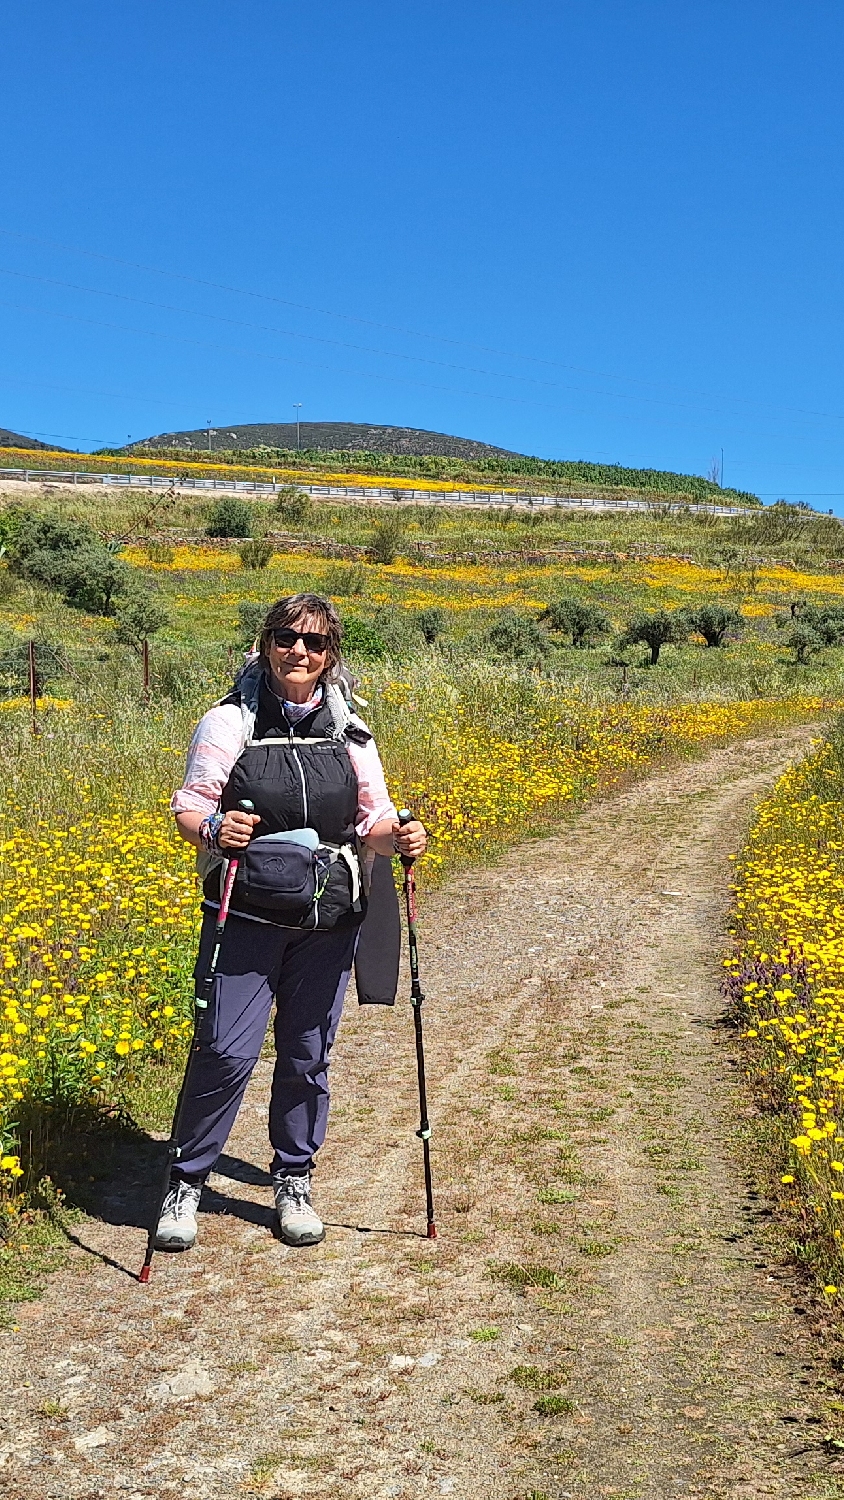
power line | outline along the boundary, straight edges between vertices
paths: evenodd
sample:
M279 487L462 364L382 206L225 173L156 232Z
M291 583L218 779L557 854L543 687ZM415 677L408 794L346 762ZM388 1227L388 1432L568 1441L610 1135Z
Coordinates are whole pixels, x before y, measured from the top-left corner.
M495 347L366 318L332 309L301 303L269 294L193 276L144 263L135 262L102 252L24 233L0 226L0 234L23 242L45 246L112 264L213 290L266 302L389 332L506 358L516 359L550 368L564 369L598 378L614 380L624 384L660 388L712 400L730 402L763 410L783 411L837 421L844 420L841 414L828 413L680 386L673 382L653 381L594 369L511 350L503 350ZM502 375L497 378L520 379L524 377ZM391 355L397 358L412 358L412 356ZM582 389L578 387L559 387L563 389ZM296 338L308 335L290 334Z
M17 427L13 430L21 436L46 437L68 441L111 443L112 439L102 436L76 435L46 432L42 430L32 430L21 427ZM0 456L4 452L4 448L0 444Z
M399 383L420 388L509 404L526 405L556 411L560 408L546 403L487 392L473 391L426 382L393 375L381 375L374 372L349 369L267 352L234 347L159 330L140 329L53 309L39 308L0 298L0 305L22 311L110 330L124 332L250 358L281 362L307 368L322 370L335 375L349 375L355 378L392 384Z
M723 409L702 407L696 404L624 392L591 389L576 385L466 366L322 337L170 304L164 304L105 289L86 286L1 267L0 274L175 314L202 318L227 325L412 363L419 363L441 369L530 384L544 389L577 393L614 400L638 402L701 414L723 414ZM7 306L67 318L153 337L180 337L172 334L162 335L154 331L127 328L123 325L106 323L44 308L38 309L4 301ZM472 392L416 381L402 381L424 388L496 400L519 399L496 396L485 392ZM844 416L792 408L781 408L805 416L842 421ZM390 378L361 371L336 370L336 373L353 375L357 378L383 379ZM297 361L288 357L285 361L335 373L334 367L306 361ZM257 352L250 357L285 358ZM194 343L203 341L182 339L183 342ZM223 347L207 343L206 347ZM250 353L242 350L229 352Z
M0 373L0 384L38 388L71 393L78 395L88 395L106 399L116 399L145 404L154 404L171 408L174 404L172 400L142 396L132 393L99 390L91 388L36 380L32 380Z
M224 315L139 298L132 295L78 284L0 266L0 274L39 283L128 303L170 313L201 318L215 322L347 350L464 373L478 374L485 377L529 384L547 389L584 393L584 387L522 375L462 365L384 349L365 346L288 329L228 317ZM719 412L719 408L703 408L695 404L651 396L601 390L587 393L618 400L634 401L686 410ZM803 413L807 415L829 415L823 414Z

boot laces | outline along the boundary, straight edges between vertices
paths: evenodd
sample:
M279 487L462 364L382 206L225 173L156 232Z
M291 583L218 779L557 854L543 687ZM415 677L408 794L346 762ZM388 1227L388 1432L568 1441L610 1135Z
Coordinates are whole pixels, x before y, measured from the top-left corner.
M286 1176L277 1179L276 1184L277 1194L285 1198L292 1212L304 1212L311 1207L310 1196L310 1178L306 1176Z
M181 1181L172 1186L167 1195L163 1208L163 1215L171 1215L176 1221L193 1216L198 1205L200 1194L199 1190L191 1184Z

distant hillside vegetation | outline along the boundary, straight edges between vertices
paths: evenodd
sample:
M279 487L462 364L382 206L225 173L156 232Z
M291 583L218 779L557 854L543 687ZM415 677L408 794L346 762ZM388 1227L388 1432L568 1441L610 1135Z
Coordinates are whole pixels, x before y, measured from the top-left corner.
M341 472L408 479L441 480L463 485L502 487L561 495L605 495L620 498L633 494L660 502L703 502L753 506L762 503L752 493L722 488L702 476L581 461L545 460L467 439L410 428L358 424L302 422L300 429L301 450L296 449L296 423L235 426L160 434L124 448L101 452L196 461L211 450L215 462L292 470L318 480L320 473Z
M164 433L130 445L125 451L145 452L149 448L199 449L205 451L238 451L268 448L284 451L300 449L320 453L350 452L461 458L471 458L487 455L521 456L482 442L419 429L351 423L302 421L297 445L297 423L252 424L211 429L210 436L207 429Z
M64 452L69 450L57 448L55 444L48 444L34 438L22 435L10 430L0 427L0 448L16 448L57 452L56 451Z

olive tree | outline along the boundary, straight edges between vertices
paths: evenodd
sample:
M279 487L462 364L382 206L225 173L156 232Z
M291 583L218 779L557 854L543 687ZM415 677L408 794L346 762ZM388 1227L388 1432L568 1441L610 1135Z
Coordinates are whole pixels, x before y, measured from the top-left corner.
M744 618L738 610L716 603L704 603L683 611L689 631L699 634L704 638L707 648L718 648L725 644L725 640L728 635L738 635L744 628Z
M557 599L548 604L539 616L540 622L546 623L551 631L570 636L572 647L585 648L595 636L604 635L611 631L611 623L605 613L595 605L572 599Z
M632 616L619 642L622 647L639 643L646 644L650 650L650 665L654 666L658 663L661 649L665 644L676 644L688 636L688 624L680 611L657 610L652 612L639 611Z

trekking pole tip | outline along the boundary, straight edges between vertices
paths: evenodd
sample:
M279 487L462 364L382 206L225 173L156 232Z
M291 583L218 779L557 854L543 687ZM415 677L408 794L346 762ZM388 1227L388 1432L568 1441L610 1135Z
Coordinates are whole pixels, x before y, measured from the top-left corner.
M148 1264L144 1264L140 1271L138 1280L140 1284L144 1285L148 1284L150 1280L151 1266Z
M430 1240L434 1240L438 1237L435 1223L432 1221L428 1221L426 1238Z

